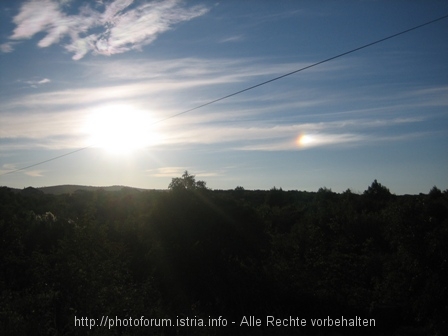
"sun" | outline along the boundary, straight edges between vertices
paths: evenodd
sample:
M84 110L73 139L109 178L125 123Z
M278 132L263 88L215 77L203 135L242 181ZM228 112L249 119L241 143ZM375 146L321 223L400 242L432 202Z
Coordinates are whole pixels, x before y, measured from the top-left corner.
M95 147L103 148L112 153L129 153L139 149L154 145L158 142L159 138L158 134L154 129L154 121L148 112L139 110L130 105L120 104L111 104L94 109L87 118L85 130L90 136L89 142Z

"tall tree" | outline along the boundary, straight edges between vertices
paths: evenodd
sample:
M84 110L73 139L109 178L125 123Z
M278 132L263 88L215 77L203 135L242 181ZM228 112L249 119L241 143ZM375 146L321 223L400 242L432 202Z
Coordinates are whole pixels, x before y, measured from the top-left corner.
M172 180L168 187L171 190L189 190L202 189L206 189L206 182L202 181L196 181L195 176L196 175L190 175L186 170L180 178L172 178Z

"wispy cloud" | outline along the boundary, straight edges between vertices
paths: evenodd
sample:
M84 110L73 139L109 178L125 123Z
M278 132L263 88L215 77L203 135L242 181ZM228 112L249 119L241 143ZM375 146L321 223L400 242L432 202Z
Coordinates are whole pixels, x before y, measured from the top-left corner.
M12 171L17 169L17 165L16 164L6 163L8 164L3 164L0 169L0 174L5 174Z
M0 135L0 139L29 139L32 141L39 139L57 136L72 136L80 132L86 115L86 110L77 110L59 111L54 113L48 112L42 112L37 110L32 113L6 113L0 114L0 124L1 122Z
M1 175L2 174L6 174L7 173L15 170L18 169L17 165L15 164L3 164L0 170ZM33 177L42 177L45 170L33 170L29 171L22 171L23 174Z
M36 82L38 83L36 84L43 84L51 82L51 80L47 78L45 78Z
M108 62L89 61L84 63L85 67L90 67L91 72L90 75L117 80L135 80L165 78L176 79L197 78L198 76L205 77L222 77L236 81L247 81L255 77L262 76L270 77L283 75L292 71L311 65L311 63L303 62L281 63L274 62L270 59L256 58L239 58L235 59L219 58L210 59L189 57L191 58L163 59L133 59L132 61L126 60L108 60ZM314 80L322 77L316 77L319 73L325 75L327 79L330 73L334 74L339 70L343 70L353 66L352 61L348 62L335 62L310 69L301 76L312 75Z
M236 36L225 37L227 38L223 38L218 42L223 43L236 42L240 42L244 40L244 35L234 35Z
M25 171L24 174L25 174L32 177L41 177L45 176L42 174L46 171L42 170L33 170L29 171Z
M432 106L448 106L448 86L441 86L437 87L434 87L417 90L409 92L409 96L413 96L417 95L425 101L422 103L428 105L428 102Z
M36 88L41 85L46 84L51 82L51 80L47 78L42 78L44 79L37 79L22 81L24 80L19 80L19 82L24 83L28 85L30 86L28 87Z
M0 44L0 51L4 53L8 53L13 51L14 50L13 45L15 44L11 42L7 42L7 43Z
M179 0L172 0L136 3L132 0L117 0L110 2L97 2L97 8L93 8L88 4L83 5L79 10L78 14L67 14L68 5L54 0L30 0L23 4L13 21L17 25L9 38L13 41L28 39L41 32L47 33L37 44L42 48L58 43L67 37L70 41L65 45L65 49L73 54L73 60L79 60L90 52L101 55L110 55L125 52L131 50L141 50L142 47L151 43L162 33L173 28L176 24L193 19L208 12L207 7L198 5L185 8ZM9 41L1 46L3 52L12 52L12 46Z
M310 149L310 148L349 145L359 144L368 140L369 140L366 136L359 134L350 134L352 133L340 134L322 133L308 134L304 133L286 140L266 141L262 143L258 143L245 145L235 148L237 150L264 151L284 151Z
M383 140L394 141L403 141L412 136L408 133L396 135L388 135L388 130L396 128L403 124L418 123L423 119L413 118L405 119L401 118L389 119L364 119L357 120L353 119L337 121L287 124L283 125L263 123L252 124L251 126L244 124L240 126L212 124L214 123L191 125L187 128L182 125L170 126L170 135L165 138L165 146L176 145L191 146L204 144L209 145L218 145L228 149L239 150L269 151L278 150L288 150L307 149L319 147L344 146L358 146Z
M159 167L161 168L150 169L146 171L148 175L156 177L178 177L182 175L186 171L184 170L190 171L190 169L197 178L209 177L218 176L224 174L225 170L215 171L204 171L190 167Z
M214 60L190 58L180 58L182 59L158 60L115 61L103 62L86 62L85 71L87 76L94 79L84 83L84 88L60 90L31 94L16 100L12 99L8 102L3 102L3 110L12 108L43 107L47 109L52 106L68 106L74 104L95 104L107 101L141 97L155 99L160 99L161 95L185 94L190 89L201 87L212 88L227 84L243 83L283 74L293 69L303 66L303 63L271 64L250 59L229 60L221 59ZM317 71L327 74L336 72L341 66L338 64L310 71ZM187 105L200 104L211 98L204 98L200 100L193 100L190 94L188 94L189 100L183 102L181 108ZM258 96L257 100L265 100L264 96ZM240 84L239 88L243 88L245 84ZM215 98L221 93L217 92ZM171 97L168 101L173 101Z
M161 177L174 177L182 175L183 173L186 169L185 167L159 167L161 168L151 169L146 171L150 176Z

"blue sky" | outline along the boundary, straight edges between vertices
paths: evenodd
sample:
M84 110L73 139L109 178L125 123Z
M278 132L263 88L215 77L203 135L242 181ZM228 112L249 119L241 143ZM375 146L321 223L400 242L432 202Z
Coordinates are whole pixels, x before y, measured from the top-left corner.
M321 186L340 192L348 189L362 193L375 178L396 194L426 193L435 185L441 189L448 189L448 18L395 38L185 114L172 116L197 106L448 14L448 2L444 1L165 1L119 0L112 1L34 0L30 1L2 1L0 8L1 35L0 44L0 185L19 188L71 184L103 186L120 185L154 189L164 189L186 169L214 189L231 189L241 185L247 189L268 189L274 186L289 190L317 191ZM87 146L91 147L61 158L10 175L6 172L53 158Z

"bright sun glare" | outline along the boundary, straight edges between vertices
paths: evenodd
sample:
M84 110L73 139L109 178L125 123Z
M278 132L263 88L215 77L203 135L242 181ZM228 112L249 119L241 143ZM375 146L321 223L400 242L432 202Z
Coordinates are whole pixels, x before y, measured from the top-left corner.
M149 116L148 112L140 111L129 105L114 104L101 107L92 111L87 120L86 125L86 131L90 136L90 142L93 146L103 148L110 152L124 154L139 149L156 144L159 138L153 127L154 120Z

